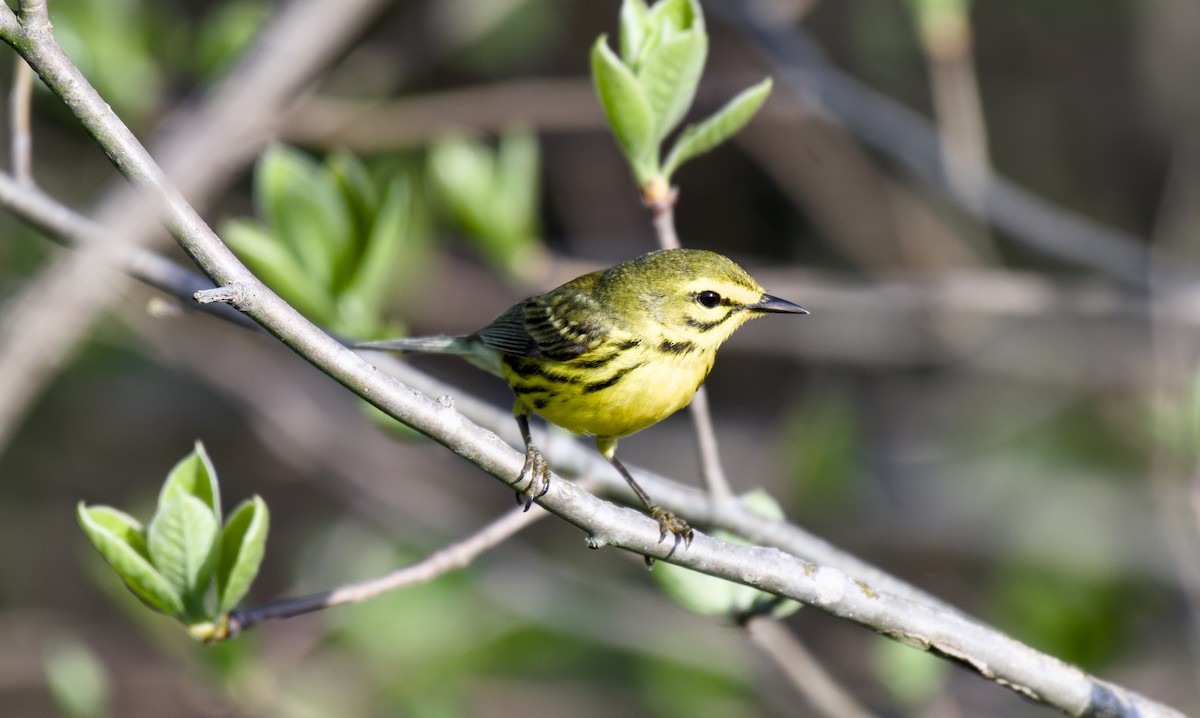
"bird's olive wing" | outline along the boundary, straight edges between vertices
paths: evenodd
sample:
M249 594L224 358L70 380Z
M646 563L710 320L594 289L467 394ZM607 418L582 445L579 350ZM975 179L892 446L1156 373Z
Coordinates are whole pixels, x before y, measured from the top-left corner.
M504 353L520 356L538 356L537 345L526 329L524 317L525 304L531 300L525 300L509 309L498 317L489 325L478 331L476 335L486 346Z
M545 357L560 361L573 359L599 347L613 330L613 325L604 308L592 295L591 289L595 282L595 275L585 275L545 294L530 298L512 307L487 327L476 334L484 344L505 353L533 357Z

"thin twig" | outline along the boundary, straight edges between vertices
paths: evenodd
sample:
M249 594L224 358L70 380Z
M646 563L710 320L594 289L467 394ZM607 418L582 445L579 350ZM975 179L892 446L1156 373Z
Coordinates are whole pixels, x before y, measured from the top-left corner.
M467 566L474 558L548 515L544 510L526 511L515 508L467 538L438 550L419 562L390 572L382 576L352 584L329 591L270 603L257 607L230 612L228 619L228 638L235 637L243 631L264 621L290 618L330 607L360 602L394 590L431 581L440 576Z
M768 616L754 616L744 623L744 628L754 645L771 658L818 714L831 718L869 718L874 715L864 707L832 678L799 639L776 620Z
M702 385L697 389L689 407L694 425L700 457L701 472L713 503L717 505L735 504L733 492L724 473L706 391ZM795 659L797 655L786 655L781 651L784 640L776 634L788 632L781 627L775 626L776 641L767 646L765 637L770 629L756 629L759 640L755 641L768 657L777 662L799 690L821 709L839 703L830 696L845 696L844 692L810 657L807 665L789 665L781 661ZM643 190L652 214L653 224L661 249L673 249L681 247L674 223L673 208L679 194L675 188L650 187ZM857 712L835 712L828 715L840 715L855 718L864 714ZM852 702L841 701L840 707L853 706ZM756 623L772 622L768 619Z
M677 200L677 192L673 187L661 198L650 200L647 204L651 212L652 222L660 248L665 249L674 249L682 246L676 231L673 212L674 205Z
M723 469L706 390L702 385L696 392L688 408L695 427L702 479L716 503L724 503L732 498L733 492ZM679 193L673 187L659 190L645 190L647 207L651 210L652 222L661 249L673 249L681 246L675 227L673 209Z
M32 97L34 73L27 63L18 59L14 64L14 75L13 86L10 94L11 132L11 146L13 173L17 180L23 184L33 184L32 163L31 102Z
M987 134L973 58L973 34L966 6L956 6L950 3L950 8L920 9L914 11L921 26L921 36L925 52L945 174L950 190L962 204L977 216L984 212L987 175L990 168ZM986 246L986 250L995 258L995 246Z

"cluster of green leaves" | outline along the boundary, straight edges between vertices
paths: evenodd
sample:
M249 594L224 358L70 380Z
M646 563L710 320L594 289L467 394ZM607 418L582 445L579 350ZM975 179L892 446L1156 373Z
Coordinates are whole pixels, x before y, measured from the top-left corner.
M54 0L49 6L57 37L73 60L107 100L128 123L139 124L153 113L171 84L182 74L204 79L225 67L241 53L263 24L271 11L271 4L265 0L227 0L209 5L203 14L177 13L172 5L141 0Z
M223 637L224 617L245 596L262 563L269 524L268 506L258 495L241 503L223 524L217 473L199 441L194 450L171 470L160 492L155 512L147 527L129 514L108 506L87 506L81 501L77 510L78 521L94 546L135 595L149 607L180 620L197 639L208 640Z
M375 178L361 161L345 152L331 155L322 163L293 148L274 144L262 155L255 168L254 193L258 216L264 221L233 220L222 223L221 236L256 275L311 320L337 333L358 338L377 337L390 331L380 321L383 305L399 271L421 266L425 249L416 232L409 232L412 207L410 185L403 174L393 173Z
M539 238L540 232L538 220L540 179L539 152L536 136L527 129L519 128L503 133L495 150L478 140L457 134L446 135L429 148L428 175L439 203L476 249L496 268L512 278L535 275L543 260L544 250Z
M642 189L649 196L648 188L669 188L672 175L684 162L717 146L743 127L756 113L770 92L772 81L768 78L740 93L711 116L684 129L663 160L661 147L665 138L677 127L692 104L707 54L708 41L702 12L697 0L662 0L651 8L642 0L624 0L620 13L619 57L608 45L606 36L600 35L591 52L592 77L612 130Z

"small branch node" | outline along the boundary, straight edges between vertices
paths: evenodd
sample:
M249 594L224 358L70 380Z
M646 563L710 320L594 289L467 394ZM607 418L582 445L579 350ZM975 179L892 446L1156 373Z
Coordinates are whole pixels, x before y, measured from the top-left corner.
M589 549L596 550L603 548L611 543L607 537L599 534L589 534L585 540L586 544Z
M230 284L210 289L201 290L194 293L193 298L198 304L223 303L229 304L235 308L241 308L249 298L248 288L240 282L235 282Z
M669 185L661 176L656 176L642 186L642 200L644 205L651 210L654 216L670 211L675 204L678 196L678 189Z

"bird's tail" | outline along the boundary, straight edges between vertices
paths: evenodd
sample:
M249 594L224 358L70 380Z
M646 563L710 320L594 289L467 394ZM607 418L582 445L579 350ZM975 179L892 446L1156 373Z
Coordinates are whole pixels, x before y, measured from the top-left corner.
M440 336L410 337L378 341L356 342L348 344L349 348L419 353L435 353L461 355L468 355L473 353L475 348L466 336Z

